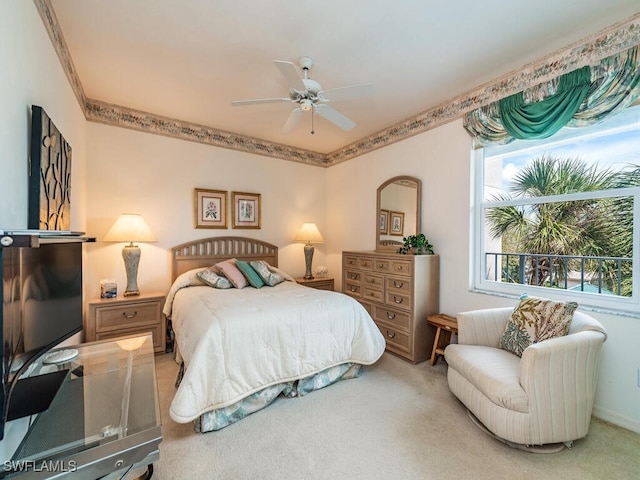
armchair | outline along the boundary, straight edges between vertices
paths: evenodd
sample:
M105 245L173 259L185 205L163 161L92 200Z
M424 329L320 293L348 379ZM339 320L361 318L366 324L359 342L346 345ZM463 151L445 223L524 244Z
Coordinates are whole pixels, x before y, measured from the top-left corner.
M449 366L447 376L450 390L491 433L509 443L529 446L562 443L570 445L572 441L584 437L588 431L594 401L601 348L606 338L606 332L600 323L587 314L575 311L568 334L529 345L520 357L498 347L513 308L508 307L458 313L458 344L451 344L445 350L445 358Z

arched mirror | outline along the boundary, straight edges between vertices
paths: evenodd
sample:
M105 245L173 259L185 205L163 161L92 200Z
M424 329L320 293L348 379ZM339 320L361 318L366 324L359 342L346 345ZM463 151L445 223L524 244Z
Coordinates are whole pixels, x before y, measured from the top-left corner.
M403 237L416 234L420 232L421 181L415 177L407 176L398 176L385 181L377 190L377 216L376 221L378 226L376 237L376 250L395 251L403 244Z

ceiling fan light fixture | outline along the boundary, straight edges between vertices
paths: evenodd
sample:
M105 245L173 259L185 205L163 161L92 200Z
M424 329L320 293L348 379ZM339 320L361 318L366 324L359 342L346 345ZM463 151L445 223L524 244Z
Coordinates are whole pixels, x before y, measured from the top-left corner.
M302 99L300 103L300 107L302 111L308 111L312 108L313 104L311 100L309 99Z

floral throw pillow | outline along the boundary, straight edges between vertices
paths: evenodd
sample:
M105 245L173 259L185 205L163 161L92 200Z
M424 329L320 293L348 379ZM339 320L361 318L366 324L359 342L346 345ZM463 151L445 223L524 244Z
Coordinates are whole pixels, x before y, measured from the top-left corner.
M221 289L225 289L232 288L233 286L230 281L226 278L217 274L212 271L208 269L204 269L204 270L197 273L196 276L203 282L207 285L216 288Z
M270 265L264 260L257 261L249 261L250 266L254 269L267 286L274 286L285 281L284 277L276 272L274 272L270 269Z
M523 294L520 298L519 304L514 308L500 341L500 347L520 356L529 345L567 334L575 311L578 305L576 302L559 302Z

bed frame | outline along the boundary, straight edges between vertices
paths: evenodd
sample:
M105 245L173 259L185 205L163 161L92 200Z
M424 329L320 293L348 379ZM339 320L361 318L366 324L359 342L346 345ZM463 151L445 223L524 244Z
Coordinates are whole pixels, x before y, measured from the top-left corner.
M266 260L270 265L278 267L278 247L269 243L245 237L229 236L223 236L195 240L171 248L172 260L172 282L181 274L192 269L210 266L218 262L232 258L246 261L259 260Z

